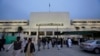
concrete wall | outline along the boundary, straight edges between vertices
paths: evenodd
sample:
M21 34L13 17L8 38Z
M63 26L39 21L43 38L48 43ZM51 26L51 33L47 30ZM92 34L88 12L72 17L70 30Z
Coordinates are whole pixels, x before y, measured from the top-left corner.
M35 25L38 24L47 24L51 23L56 24L63 24L63 26L58 26L60 28L65 28L70 26L70 24L69 13L67 12L32 12L30 18L29 24L31 28L35 28L39 27ZM42 28L57 28L57 26L40 26Z

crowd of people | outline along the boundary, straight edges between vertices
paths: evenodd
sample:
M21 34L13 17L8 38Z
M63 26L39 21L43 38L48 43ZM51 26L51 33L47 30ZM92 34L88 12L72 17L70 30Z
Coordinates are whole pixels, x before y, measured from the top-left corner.
M0 52L5 51L7 52L12 50L11 49L13 46L13 50L11 55L14 56L20 56L20 53L23 52L25 53L25 56L33 56L32 53L35 52L35 47L33 41L32 43L32 38L28 38L27 40L27 37L24 37L20 34L12 35L17 38L16 39L16 40L12 42L11 40L11 44L7 47L9 48L5 48L6 41L7 43L6 36L9 34L3 34L1 38L0 39Z
M6 50L7 52L11 50L10 49L13 45L13 52L12 56L20 56L20 52L24 52L25 54L25 56L32 56L33 54L31 53L34 53L36 48L35 47L34 43L32 42L32 38L24 37L20 35L22 34L18 34L16 37L16 41L12 42L12 44L10 44L8 48ZM37 43L38 51L45 49L47 49L54 48L54 47L58 49L59 51L62 47L63 49L63 45L64 46L71 48L72 46L73 43L74 45L75 41L71 38L66 38L68 39L61 38L57 37L59 38L55 37L40 37L42 38L38 37ZM6 41L4 36L2 36L2 38L0 40L0 51L3 50L5 50L4 46L5 42Z
M43 47L43 49L47 48L48 50L50 47L54 47L52 48L57 47L58 51L59 50L65 45L68 47L72 47L72 41L69 37L66 41L64 38L59 38L53 37L55 38L45 37L41 37L43 38L39 38L38 41L38 48L40 51L40 47Z
M10 49L13 45L13 56L19 56L20 51L21 52L25 52L25 55L27 56L31 55L29 56L33 55L30 53L35 52L35 47L33 41L32 43L32 38L30 38L24 37L22 41L22 39L21 36L17 36L16 39L16 41L15 41L11 44L9 46L6 50L7 52L11 50ZM71 39L69 38L66 40L65 40L62 38L54 38L56 37L52 38L48 37L44 37L42 38L38 38L38 44L37 42L38 46L38 50L41 50L40 46L41 47L43 47L43 49L47 49L45 48L50 49L52 46L52 48L57 47L58 51L59 50L64 46L62 45L67 45L67 47L71 47L72 43ZM2 36L2 38L0 40L0 50L1 52L3 50L4 52L5 48L4 46L6 41L4 36Z
M20 53L23 52L25 53L25 56L34 56L33 52L34 53L36 49L36 48L33 42L32 43L32 38L26 37L23 35L23 28L22 27L18 27L17 32L18 30L16 37L13 32L12 37L13 38L17 40L13 40L9 43L13 43L11 44L10 44L8 48L5 48L4 46L6 41L5 36L9 34L5 34L5 31L4 31L1 39L0 40L0 51L3 51L1 50L5 51L6 49L7 52L10 51L10 50L13 45L13 51L11 55L14 56L20 56ZM38 35L37 39L38 37L37 43L38 51L42 50L41 49L42 46L42 49L48 49L56 47L59 51L62 47L63 49L64 44L66 47L70 47L68 48L72 47L72 44L76 44L76 43L81 41L81 39L78 40L80 41L75 41L74 39L70 38L70 37L66 39L58 37L41 37L41 39Z

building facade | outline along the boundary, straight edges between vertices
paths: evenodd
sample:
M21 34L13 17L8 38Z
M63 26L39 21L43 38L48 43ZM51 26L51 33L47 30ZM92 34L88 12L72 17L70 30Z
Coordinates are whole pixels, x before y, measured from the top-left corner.
M89 19L85 20L87 19L83 20L85 19L79 20L81 19L75 19L77 20L72 20L71 25L77 27L79 27L81 29L94 30L95 30L99 31L100 29L100 19Z
M67 31L77 31L76 29L77 26L79 29L78 31L87 31L91 30L100 31L100 22L99 18L98 20L92 19L93 20L89 19L91 20L87 19L89 20L83 20L79 19L75 20L70 20L69 15L69 13L67 12L32 12L30 16L30 19L28 20L0 20L0 32L2 33L4 31L9 33L16 32L18 27L21 26L24 30L23 32L28 35L30 35L34 37L38 37L38 35L41 37L49 36L52 37L57 37L57 34Z

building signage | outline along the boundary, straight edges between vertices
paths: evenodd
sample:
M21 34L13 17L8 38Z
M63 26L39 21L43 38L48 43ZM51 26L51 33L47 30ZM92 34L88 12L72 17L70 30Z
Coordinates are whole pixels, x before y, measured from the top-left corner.
M43 24L36 24L36 26L63 26L63 23L45 23Z

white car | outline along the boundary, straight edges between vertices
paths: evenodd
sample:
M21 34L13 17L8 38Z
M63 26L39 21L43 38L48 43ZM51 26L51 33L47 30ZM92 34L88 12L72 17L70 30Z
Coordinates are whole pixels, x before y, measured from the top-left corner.
M80 47L81 49L89 51L94 51L96 53L100 53L100 40L89 40L85 42L82 42L80 45Z

